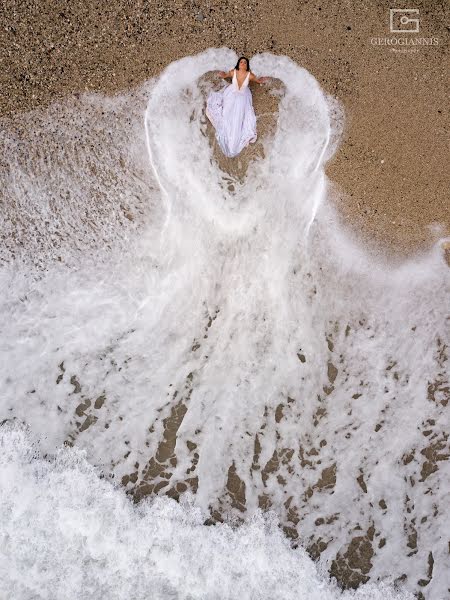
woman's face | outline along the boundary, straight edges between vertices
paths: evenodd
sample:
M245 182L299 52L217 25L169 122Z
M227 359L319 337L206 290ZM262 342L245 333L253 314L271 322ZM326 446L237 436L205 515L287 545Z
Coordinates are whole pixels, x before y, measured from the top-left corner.
M241 59L239 62L239 69L242 70L247 70L247 61L245 59Z

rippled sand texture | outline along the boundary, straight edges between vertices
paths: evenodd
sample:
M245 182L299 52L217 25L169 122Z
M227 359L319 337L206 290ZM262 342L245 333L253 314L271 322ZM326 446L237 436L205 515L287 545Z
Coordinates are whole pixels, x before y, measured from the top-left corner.
M194 491L196 504L209 515L208 523L243 521L260 509L274 511L291 542L303 544L347 588L369 581L403 582L407 589L433 600L446 597L448 567L448 400L448 316L449 270L441 243L436 243L429 253L395 267L369 257L340 230L329 196L331 186L323 168L336 150L345 123L341 105L323 91L311 74L286 58L265 54L254 58L253 70L275 77L286 74L254 99L265 106L258 143L233 164L221 161L204 114L204 98L214 81L208 72L236 59L232 52L222 48L172 64L157 80L122 96L85 95L3 121L1 175L3 182L1 301L3 388L0 416L27 422L49 452L64 442L85 449L90 462L103 467L136 501L157 495L177 498Z

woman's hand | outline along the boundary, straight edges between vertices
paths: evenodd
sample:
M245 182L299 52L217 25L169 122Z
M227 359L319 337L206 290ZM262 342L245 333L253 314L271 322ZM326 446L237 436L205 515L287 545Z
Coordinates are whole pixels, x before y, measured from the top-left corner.
M224 78L228 77L229 74L225 72L221 71L218 71L218 75L219 77L224 79Z
M266 83L266 82L270 81L271 78L269 77L261 77L259 78L258 78L257 82L260 84Z

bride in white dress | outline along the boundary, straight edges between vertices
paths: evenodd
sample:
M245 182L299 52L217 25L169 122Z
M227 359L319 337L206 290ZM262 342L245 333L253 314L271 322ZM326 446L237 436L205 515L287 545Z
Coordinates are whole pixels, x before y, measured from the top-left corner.
M219 78L232 78L232 84L218 92L211 92L207 98L206 114L216 131L216 139L223 153L228 157L237 156L249 143L253 143L257 140L256 125L256 118L253 107L251 91L248 86L250 81L262 84L270 78L266 77L257 78L250 70L249 61L246 57L240 57L235 68L227 72L218 71Z

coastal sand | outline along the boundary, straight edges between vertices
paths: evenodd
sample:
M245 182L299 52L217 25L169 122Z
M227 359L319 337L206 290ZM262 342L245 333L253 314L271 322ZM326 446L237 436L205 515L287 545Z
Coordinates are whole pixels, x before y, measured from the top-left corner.
M344 224L369 248L400 258L424 250L450 233L448 146L449 121L446 89L449 54L445 23L445 3L416 2L414 6L420 10L420 37L437 38L435 45L416 48L415 52L398 53L386 46L374 45L371 40L376 37L390 37L388 6L383 2L361 3L326 2L307 3L296 1L253 2L186 1L160 2L112 0L90 3L60 1L57 6L48 0L26 3L6 0L3 4L1 40L3 58L0 116L27 110L77 91L96 90L112 93L132 87L157 74L172 61L211 47L226 46L248 56L265 51L288 56L310 71L324 89L342 102L347 118L341 146L326 168L334 187L334 201ZM253 90L256 110L264 92L262 88Z

